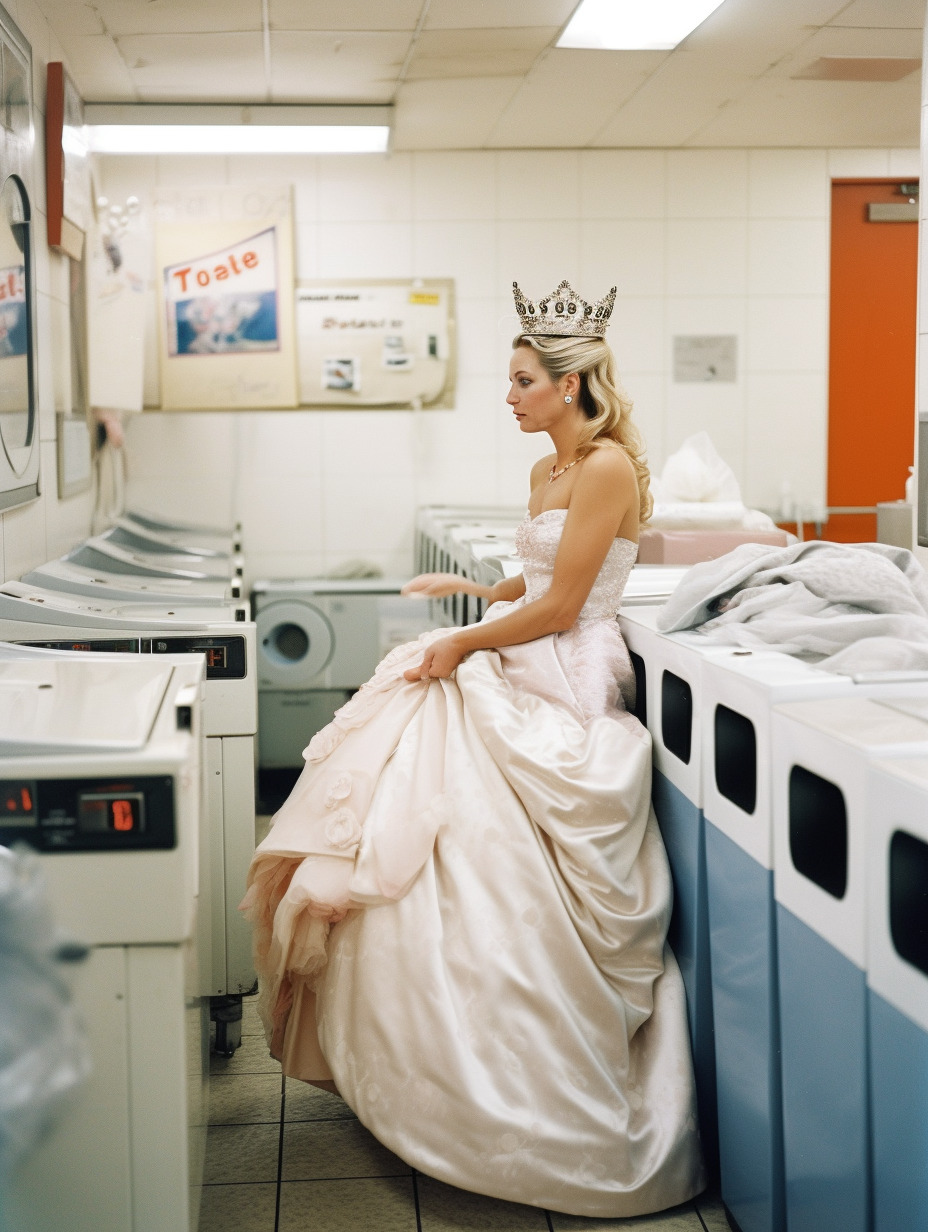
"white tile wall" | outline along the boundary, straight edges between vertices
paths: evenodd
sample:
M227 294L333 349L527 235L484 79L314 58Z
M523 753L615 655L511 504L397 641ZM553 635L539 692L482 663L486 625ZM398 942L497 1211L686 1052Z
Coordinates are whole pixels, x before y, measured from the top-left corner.
M547 440L520 434L505 403L511 339L517 328L507 289L514 277L530 295L541 295L566 276L587 294L599 297L614 281L619 288L611 339L655 470L687 434L706 428L737 474L748 502L776 510L785 480L796 500L811 511L824 504L827 401L827 323L830 177L914 173L911 150L761 150L443 151L368 158L244 159L209 167L210 178L293 181L299 273L308 277L454 277L456 284L460 351L455 409L429 412L293 412L141 416L129 425L132 497L141 505L195 519L220 521L243 518L253 576L313 573L361 556L396 574L409 570L415 506L435 501L522 502L532 461L549 450ZM739 376L731 386L674 384L671 341L675 333L734 333L739 341ZM151 185L151 161L106 161L106 183L114 171L122 193ZM175 159L155 168L156 183L194 182L198 168Z

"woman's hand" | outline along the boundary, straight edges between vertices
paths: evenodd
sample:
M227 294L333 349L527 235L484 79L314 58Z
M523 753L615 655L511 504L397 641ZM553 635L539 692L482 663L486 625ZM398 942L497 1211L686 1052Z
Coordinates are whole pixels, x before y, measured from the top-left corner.
M433 597L442 598L466 589L465 580L460 575L444 573L428 573L419 575L403 586L400 593L405 596Z
M427 648L422 663L417 667L411 668L404 672L405 679L409 681L425 680L431 678L446 678L450 676L465 656L467 650L453 634L435 641Z

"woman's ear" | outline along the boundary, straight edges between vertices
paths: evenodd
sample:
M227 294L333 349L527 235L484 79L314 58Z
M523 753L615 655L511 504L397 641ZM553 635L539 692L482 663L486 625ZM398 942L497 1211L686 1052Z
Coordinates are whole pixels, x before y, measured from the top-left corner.
M576 400L580 390L580 378L577 372L567 373L563 380L564 384L563 391L566 396L570 396Z

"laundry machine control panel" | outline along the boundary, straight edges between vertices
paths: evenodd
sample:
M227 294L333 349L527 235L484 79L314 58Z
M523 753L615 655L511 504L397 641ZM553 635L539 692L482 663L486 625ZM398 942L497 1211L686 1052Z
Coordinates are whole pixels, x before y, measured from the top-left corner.
M42 649L73 651L91 651L109 653L172 654L204 654L206 661L206 675L208 680L223 679L244 679L247 673L246 638L238 636L193 636L169 636L153 638L93 638L46 640L20 643Z
M174 779L169 776L128 776L124 778L97 778L0 781L0 844L7 846L22 841L41 853L159 850L174 849L176 842Z

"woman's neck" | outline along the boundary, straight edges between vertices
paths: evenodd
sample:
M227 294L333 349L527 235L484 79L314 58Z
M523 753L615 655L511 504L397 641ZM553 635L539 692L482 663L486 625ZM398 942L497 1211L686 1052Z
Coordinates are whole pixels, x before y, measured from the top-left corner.
M556 467L561 468L575 459L582 425L570 423L569 424L559 425L548 432L556 453Z

